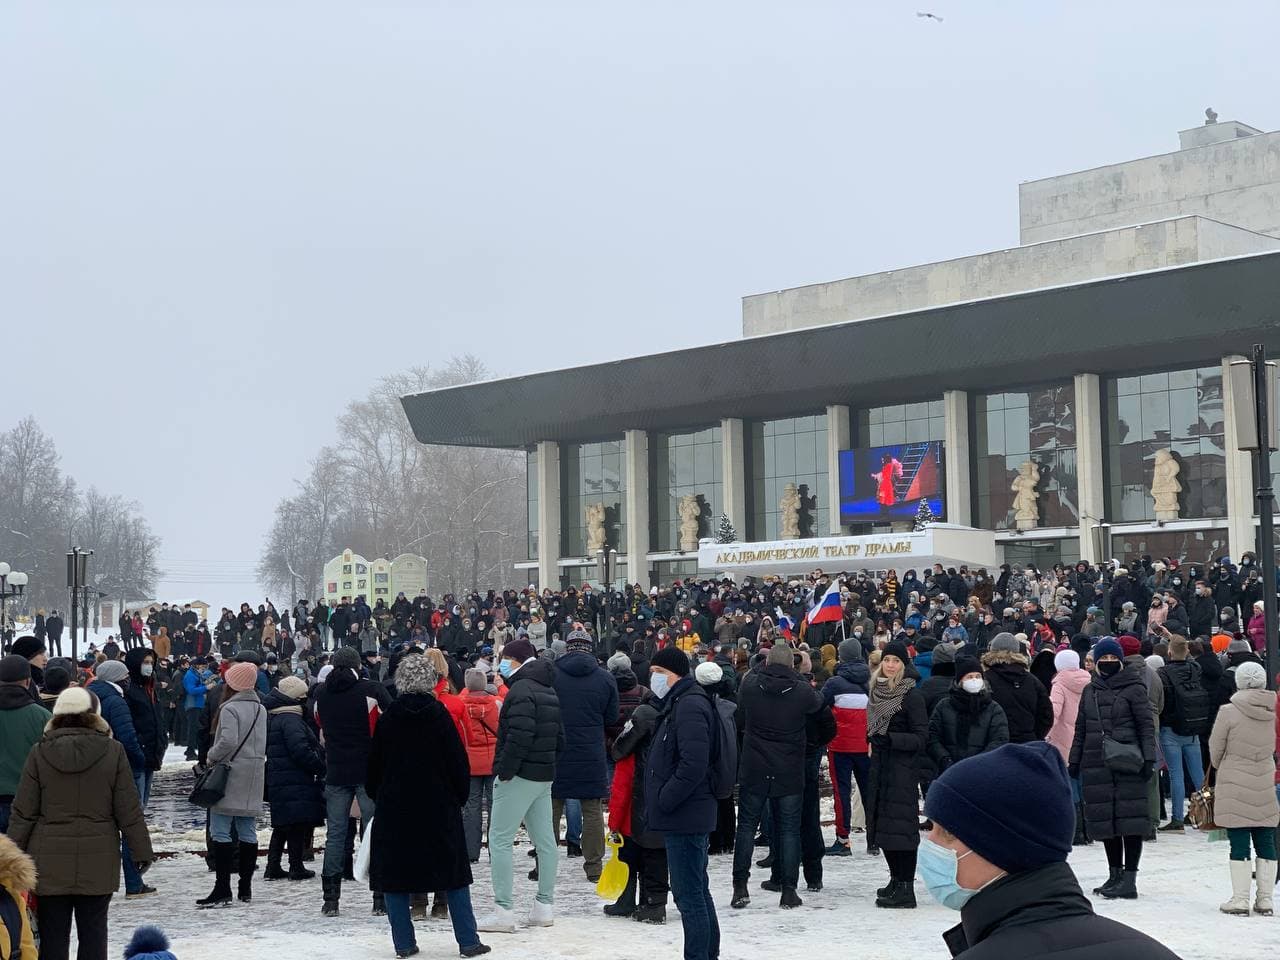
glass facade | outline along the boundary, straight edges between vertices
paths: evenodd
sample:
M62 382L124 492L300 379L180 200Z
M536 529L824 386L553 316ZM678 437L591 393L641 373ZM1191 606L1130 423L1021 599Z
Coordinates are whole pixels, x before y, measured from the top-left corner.
M719 516L723 508L722 458L721 431L718 425L694 432L674 434L657 433L650 435L651 531L651 548L656 551L672 551L680 548L680 500L687 495L697 496L701 507L699 537L714 537Z
M1107 379L1106 384L1107 410L1105 436L1108 519L1115 523L1154 520L1154 503L1149 491L1156 451L1169 447L1180 468L1178 479L1182 489L1179 499L1181 519L1226 517L1225 445L1221 366Z
M1002 543L1005 561L1013 570L1033 566L1038 570L1051 569L1055 563L1060 563L1069 569L1080 559L1079 538L1071 538L1036 541L1020 538L1015 542L1006 541Z
M1039 524L1044 527L1075 526L1079 521L1077 486L1077 449L1074 388L1071 383L1034 388L1030 390L976 395L973 399L975 501L978 526L990 529L1012 529L1015 525L1014 492L1010 489L1022 463L1031 460L1039 466Z
M527 489L526 493L527 507L526 515L527 521L527 559L538 559L538 454L536 448L526 451L527 471Z
M857 446L875 447L895 444L945 440L943 401L938 399L927 401L863 409L858 411Z
M800 536L823 536L829 534L827 452L827 418L825 413L785 419L753 422L748 426L747 451L747 511L749 520L747 537L752 540L775 540L780 538L780 503L786 483L796 483L801 497Z
M1111 536L1111 556L1126 564L1147 554L1155 559L1168 557L1205 567L1211 559L1222 556L1227 553L1228 532L1225 528L1197 531L1166 531L1115 533Z
M607 545L623 555L626 549L624 442L620 439L590 443L565 443L561 449L561 555L565 557L584 557L588 555L586 508L590 504L603 504L605 511L604 523Z

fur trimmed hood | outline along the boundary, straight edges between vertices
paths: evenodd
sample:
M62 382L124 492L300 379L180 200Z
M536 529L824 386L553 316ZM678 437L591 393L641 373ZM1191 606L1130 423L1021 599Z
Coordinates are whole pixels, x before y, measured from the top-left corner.
M98 713L82 713L80 714L63 714L52 717L45 725L45 732L59 729L80 728L97 731L112 736L112 731L108 724Z
M11 840L6 836L0 835L0 882L5 888L20 894L35 890L37 877L34 861L28 856Z
M1020 665L1029 669L1030 665L1030 658L1023 653L1011 651L989 651L981 656L981 663L984 668L990 668L997 665L1004 664Z

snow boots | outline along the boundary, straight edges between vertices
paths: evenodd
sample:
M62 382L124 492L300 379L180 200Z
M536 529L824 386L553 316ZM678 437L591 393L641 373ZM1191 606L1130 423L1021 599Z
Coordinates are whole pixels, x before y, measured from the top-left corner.
M215 886L208 897L197 900L196 905L201 909L225 906L232 904L232 894L230 880L233 862L237 854L237 844L214 842L210 844L215 867Z
M1225 914L1231 915L1250 916L1250 905L1249 901L1252 878L1252 863L1248 860L1234 860L1229 860L1229 865L1232 895L1228 901L1220 906L1220 911ZM1258 890L1261 895L1261 882Z
M335 917L339 915L339 906L342 878L339 874L338 876L322 876L323 903L322 910L322 915L328 917Z
M623 891L617 901L604 907L602 912L608 917L630 917L635 914L636 906L637 872L633 869L628 871L628 878Z
M1255 862L1257 892L1253 911L1262 916L1272 916L1274 911L1273 903L1277 877L1277 861L1258 858Z
M285 850L287 832L285 828L274 828L271 834L266 865L264 869L264 881L271 881L287 879L289 875L282 867L282 860Z
M1119 882L1110 889L1102 891L1102 896L1109 899L1136 899L1138 895L1136 884L1137 870L1123 870Z
M251 886L252 876L255 871L258 857L258 848L256 842L251 843L241 842L238 846L238 899L242 902L247 903L251 902L252 894Z
M1099 886L1093 889L1094 895L1101 895L1105 896L1121 882L1123 871L1121 867L1109 867L1109 879Z
M892 880L883 896L878 896L875 902L876 907L894 909L914 909L917 905L914 890L913 882Z
M750 901L750 896L745 882L734 881L733 885L733 889L731 901L731 908L736 909L742 909L749 905Z

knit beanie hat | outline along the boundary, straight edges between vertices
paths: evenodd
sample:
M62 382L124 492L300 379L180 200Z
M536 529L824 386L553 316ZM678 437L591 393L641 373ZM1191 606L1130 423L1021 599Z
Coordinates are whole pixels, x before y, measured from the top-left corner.
M584 630L575 628L568 633L565 641L567 652L586 652L590 653L594 651L594 643L590 634Z
M28 659L46 651L45 644L34 636L21 636L12 642L11 653Z
M251 663L239 662L233 664L226 672L225 679L227 686L233 690L238 692L252 689L256 684L258 672L256 667Z
M713 686L721 682L724 676L723 668L718 664L712 661L708 661L700 664L694 672L695 678L700 685L705 686Z
M74 714L99 713L99 705L98 698L89 689L78 687L69 687L60 694L55 702L52 713L56 716Z
M989 645L990 651L1015 652L1021 652L1021 647L1014 635L1008 632L1001 632L992 639Z
M612 655L607 661L606 666L611 673L615 673L623 671L632 671L632 666L630 658L626 653L618 652Z
M332 657L331 662L335 669L340 668L350 669L354 672L358 673L361 668L360 656L354 648L344 646L335 651Z
M1165 666L1165 662L1163 658L1158 655L1152 654L1145 658L1147 666L1152 669L1157 670Z
M839 644L838 651L838 658L840 664L858 662L864 660L861 643L853 639L847 639Z
M1078 653L1074 650L1069 649L1060 651L1055 655L1054 661L1055 671L1064 671L1077 669L1081 669L1081 659Z
M31 669L29 661L25 657L15 654L10 654L0 659L0 683L25 683L31 678Z
M411 656L405 658L398 667L395 679L396 690L400 695L413 694L428 694L433 691L438 681L438 674L430 659L425 656Z
M509 659L521 664L537 656L537 652L529 640L522 638L518 638L506 644L503 648L501 656L505 659Z
M1071 851L1075 825L1075 816L1068 773L1058 749L1041 740L1023 744L1007 744L950 766L931 785L925 803L925 815L943 827L986 860L1014 875L1051 864L1066 861ZM1010 797L1018 797L1018 803L1008 803Z
M135 931L123 954L126 960L176 960L175 956L169 949L169 940L159 928L154 926L142 926Z
M1104 637L1093 647L1093 655L1095 662L1106 656L1111 655L1123 660L1125 655L1124 651L1119 642L1114 637Z
M95 678L118 685L128 678L128 669L123 662L116 660L106 660L95 669Z
M949 664L955 662L957 649L956 645L948 642L940 642L934 647L933 652L932 663L935 668L940 664Z
M690 663L688 657L676 647L668 647L657 651L653 655L650 662L652 667L660 667L669 671L680 677L686 677L690 671Z
M955 666L955 676L958 680L972 673L977 673L981 674L983 672L979 660L967 656L956 659Z
M883 657L894 656L901 660L904 665L911 662L911 657L906 645L899 641L892 641L883 649L882 658L883 663Z
M1242 638L1236 638L1231 640L1227 647L1227 654L1238 653L1249 653L1251 650L1248 641Z
M306 681L298 677L290 675L281 679L277 688L281 694L291 699L298 700L305 699L308 693L308 689Z
M1139 654L1141 650L1141 641L1137 637L1130 634L1121 634L1117 639L1120 646L1123 652L1124 656L1129 656Z
M476 692L485 691L487 684L487 674L483 669L475 668L470 668L465 671L464 678L464 684L467 691L472 692Z
M59 694L71 684L71 675L64 667L47 667L44 672L42 688L45 694L55 695Z
M1260 689L1266 686L1266 675L1265 668L1259 663L1250 661L1237 666L1235 673L1236 686L1238 690L1253 689Z
M792 648L785 644L777 644L770 649L766 658L767 665L782 665L788 667L792 667L794 663L794 658Z

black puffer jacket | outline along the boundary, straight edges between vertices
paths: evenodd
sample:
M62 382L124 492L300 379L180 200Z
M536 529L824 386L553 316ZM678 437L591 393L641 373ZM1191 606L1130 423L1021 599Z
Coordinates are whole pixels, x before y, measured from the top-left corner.
M1121 742L1138 745L1145 759L1153 765L1156 755L1154 719L1145 681L1146 664L1135 663L1127 665L1110 680L1096 675L1082 693L1070 756L1071 770L1081 778L1087 830L1090 838L1103 839L1125 836L1145 836L1150 826L1148 810L1147 783L1142 774L1112 773L1103 760L1103 734Z
M900 710L890 720L887 731L871 739L870 779L866 807L868 841L885 850L915 850L919 843L918 767L921 755L925 753L928 735L928 724L923 697L917 688L906 693Z
M1021 743L1044 739L1053 724L1053 710L1049 695L1042 683L1029 673L1029 659L1022 654L1008 651L990 651L981 657L986 678L993 700L1003 708L1007 718L1010 742Z
M364 785L372 739L369 713L374 709L385 710L392 701L384 685L357 676L350 668L340 667L333 670L324 682L315 689L313 712L324 735L327 762L326 783L333 785Z
M135 648L126 654L125 661L131 680L124 688L123 696L128 706L136 736L144 756L146 770L157 771L161 768L168 743L167 728L164 706L157 691L156 676L143 677L141 673L144 658L148 656L155 657L153 651L145 648Z
M565 746L559 699L553 685L554 667L545 660L535 659L525 663L510 677L508 691L500 714L493 773L503 781L517 776L529 781L550 782L555 779L557 753Z
M793 669L779 664L767 664L759 670L746 674L738 691L738 713L744 733L741 752L739 782L742 788L765 793L771 797L791 796L804 793L804 748L808 718L822 708L822 698L805 679Z
M1003 709L994 702L986 689L974 695L967 692L957 683L953 683L947 697L939 702L930 718L928 752L939 773L952 764L995 748L1009 742L1008 722Z
M277 689L268 694L264 704L268 712L266 784L273 827L297 825L318 825L325 822L326 814L323 785L326 768L323 749L315 733L303 715L303 701L290 699Z

